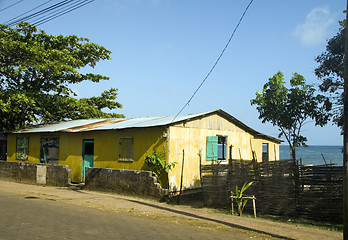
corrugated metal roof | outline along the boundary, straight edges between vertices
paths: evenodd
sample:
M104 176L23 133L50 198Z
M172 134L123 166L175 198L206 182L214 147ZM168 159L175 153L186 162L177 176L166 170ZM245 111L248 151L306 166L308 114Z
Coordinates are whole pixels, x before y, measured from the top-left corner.
M90 124L101 121L106 119L80 119L82 120L77 120L63 121L55 123L45 124L36 125L28 128L20 129L14 132L15 133L28 133L47 132L54 132L67 130L67 129Z
M213 114L218 114L227 119L246 131L251 133L252 135L268 139L277 142L282 142L279 139L269 136L263 134L249 127L237 119L222 110L213 110L215 111L210 111L185 115L178 116L175 118L174 116L152 117L131 118L105 119L88 119L78 120L64 121L56 123L47 124L39 125L28 128L18 130L13 133L32 133L47 132L45 133L54 132L80 132L87 131L120 129L133 128L155 127L158 126L167 126L178 123L188 120L202 117Z
M71 127L70 127L67 129L62 131L71 132L79 132L92 130L96 130L97 128L106 126L119 123L125 121L129 120L127 119L107 119L99 121L89 123L87 124Z
M174 116L154 117L146 117L129 119L125 121L118 123L113 124L106 126L102 126L95 129L93 130L108 130L113 129L134 128L151 127L160 126L164 126L169 125L201 116L214 112L215 111L208 111L210 112L205 112L192 114L184 115L179 116L174 119Z
M106 119L86 119L78 120L64 121L56 123L45 124L33 126L29 128L25 128L14 132L15 133L27 133L50 132L80 132L84 131L105 130L117 129L134 128L150 127L170 125L170 124L179 122L214 112L214 111L205 112L185 115L179 116L173 122L174 116L154 117L146 117L134 118L126 119L128 118Z

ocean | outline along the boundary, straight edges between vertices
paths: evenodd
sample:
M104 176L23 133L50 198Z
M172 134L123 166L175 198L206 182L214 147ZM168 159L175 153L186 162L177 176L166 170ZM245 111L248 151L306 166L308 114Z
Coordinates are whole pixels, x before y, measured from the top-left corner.
M296 149L296 159L302 159L302 163L306 165L321 165L325 164L325 160L328 164L332 163L338 166L343 166L343 157L342 146L316 146L302 147L302 146ZM280 159L290 159L290 151L288 145L280 145Z

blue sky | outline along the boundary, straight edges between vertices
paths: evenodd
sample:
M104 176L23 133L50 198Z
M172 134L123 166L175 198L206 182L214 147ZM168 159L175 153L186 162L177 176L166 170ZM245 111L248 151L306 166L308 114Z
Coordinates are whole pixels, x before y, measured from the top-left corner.
M223 49L249 1L245 0L104 0L97 0L79 9L39 26L43 30L50 34L75 35L88 38L93 42L103 46L112 51L112 60L101 62L93 69L86 70L109 76L111 80L98 83L85 82L71 87L77 92L79 97L88 97L96 95L112 87L120 89L118 100L124 107L116 111L130 117L176 115L188 100L206 75ZM278 129L270 124L262 124L255 106L250 106L250 99L254 98L257 90L261 91L264 84L279 70L283 72L286 80L290 79L293 71L303 75L309 83L316 85L320 83L313 73L318 64L313 59L325 50L326 40L336 34L339 28L338 22L346 16L342 13L346 6L346 0L308 0L302 1L254 0L224 55L214 71L182 114L193 113L217 109L222 109L256 130L277 137ZM310 121L304 126L303 133L308 139L309 145L342 145L342 139L339 128L330 124L325 127L316 127ZM46 1L42 0L31 1L24 0L14 6L0 13L0 22L2 23ZM0 10L18 1L12 0L0 0ZM53 0L47 6L54 4L59 0Z

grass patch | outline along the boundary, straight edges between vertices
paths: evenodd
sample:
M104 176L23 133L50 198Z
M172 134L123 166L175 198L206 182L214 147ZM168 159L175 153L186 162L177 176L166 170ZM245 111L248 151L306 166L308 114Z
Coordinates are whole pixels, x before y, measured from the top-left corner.
M289 217L284 216L266 215L257 215L258 220L259 219L272 221L287 224L297 225L299 226L315 228L325 230L340 232L343 232L343 224L327 222L323 221L318 221L307 219L303 219L299 218L297 219ZM219 213L229 215L231 215L231 208L211 208L208 210L214 213ZM243 213L243 217L252 218L254 218L254 215L249 213ZM238 216L236 211L234 216Z
M317 221L308 219L297 219L284 216L264 215L259 215L256 217L263 220L267 220L286 224L298 225L299 226L314 228L325 230L340 232L343 232L343 224L333 223L321 221ZM243 217L254 218L254 215L246 213L247 214L243 214ZM220 211L223 212L227 212L225 211Z
M293 224L302 226L315 228L333 231L342 232L343 232L343 224L333 223L321 221L317 221L308 219L297 219L286 217L280 216L262 215L258 217L266 220L270 220L283 223ZM252 216L250 215L250 217L254 217Z

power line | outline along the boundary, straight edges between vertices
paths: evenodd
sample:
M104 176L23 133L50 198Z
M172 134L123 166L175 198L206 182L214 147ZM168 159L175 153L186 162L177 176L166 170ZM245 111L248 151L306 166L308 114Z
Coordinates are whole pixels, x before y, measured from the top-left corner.
M251 0L244 11L234 30L231 35L227 43L223 49L219 56L206 76L198 87L190 98L183 107L175 116L172 121L173 122L183 110L187 107L194 97L199 90L208 78L222 57L230 43L235 34L235 33L244 17L250 6L254 0Z
M13 21L7 24L8 26L12 26L17 24L18 23L22 21L27 21L31 19L46 13L56 9L69 3L70 2L75 0L64 0L55 4L44 9L29 15L19 19L15 21Z
M86 0L70 0L65 4L66 6L64 7L63 5L61 8L57 8L57 10L53 11L54 9L52 10L47 14L43 16L42 16L35 20L35 21L37 21L32 24L35 25L44 21L52 17L53 16L55 16L62 12L63 12L67 9L74 7L80 3L78 2L84 1L88 1Z
M42 4L27 11L9 20L4 23L5 24L9 23L9 22L14 20L17 19L17 18L22 16L34 10L39 8L44 5L54 0L50 0L48 1L47 1Z
M19 3L25 0L21 0L19 1L18 1L14 3L9 6L2 9L0 9L0 13L1 12L13 6L14 6Z
M46 4L53 0L50 0L12 19L4 23L11 27L17 24L22 21L29 22L29 20L33 23L31 24L38 26L50 21L61 16L73 11L94 1L96 0L64 0L59 2L39 11L33 13L29 15L24 16L27 13L28 13ZM18 19L21 15L22 16L24 17Z
M96 0L85 0L80 3L78 3L71 7L73 7L73 8L66 10L58 12L58 13L44 19L40 21L33 23L34 25L38 26L43 24L54 19L59 17L68 13L84 6Z

